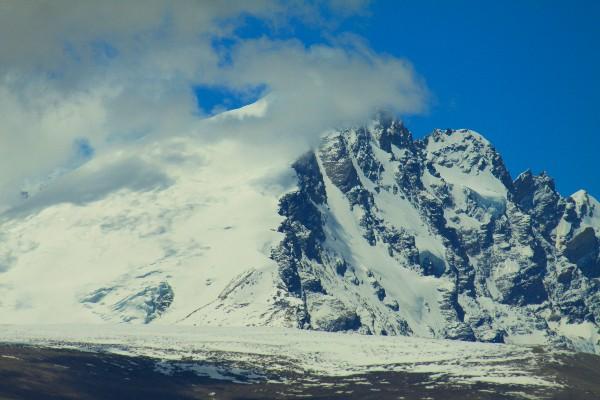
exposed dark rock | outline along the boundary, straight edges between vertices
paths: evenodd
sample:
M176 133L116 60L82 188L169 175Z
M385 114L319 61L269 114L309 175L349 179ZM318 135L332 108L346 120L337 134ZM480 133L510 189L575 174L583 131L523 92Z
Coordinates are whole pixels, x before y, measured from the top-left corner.
M408 334L412 329L402 316L404 311L394 297L396 284L370 272L373 265L358 265L351 248L342 253L329 247L328 239L346 245L344 236L332 237L327 229L329 205L322 172L344 196L365 241L375 251L382 248L397 265L448 284L440 291L438 304L422 304L422 314L427 315L435 306L444 320L436 334L453 339L503 342L507 336L529 333L533 330L543 332L552 340L568 345L569 341L552 330L547 322L566 321L570 323L595 322L600 318L600 285L594 278L600 276L600 242L594 228L581 225L594 214L594 204L585 193L573 198L562 198L555 189L554 181L545 173L536 176L527 170L513 181L500 156L491 144L474 132L465 130L436 130L424 139L415 141L401 122L382 115L368 126L344 130L325 137L317 152L305 155L293 165L298 175L299 190L285 195L280 201L280 214L287 217L278 229L286 235L272 256L280 264L280 275L288 291L305 302L306 319L315 330L351 330L371 334ZM394 220L380 204L398 199L398 207L411 207L421 222ZM428 240L438 241L441 251L420 245L412 223L422 224ZM462 175L477 179L495 179L493 191L450 178ZM490 309L492 303L501 308ZM453 173L447 178L448 168Z
M301 191L307 194L310 200L311 200L316 204L321 204L325 203L327 199L323 180L315 154L312 151L305 154L292 164L292 166L296 172L298 179L298 184Z
M596 236L594 229L590 227L587 227L571 239L566 245L564 253L567 258L578 266L587 277L594 278L600 276L600 263L599 265L598 260L600 249L600 242Z
M564 202L556 191L555 188L554 180L545 173L535 176L528 170L520 175L514 182L513 187L513 194L514 200L521 208L529 213L533 217L533 221L539 231L549 240L552 230L557 226L564 209Z
M345 139L342 135L338 135L329 138L322 143L321 150L321 157L324 168L327 175L331 180L341 191L345 193L349 191L353 188L360 185L359 179L346 145Z
M170 285L166 282L161 282L157 285L148 287L137 293L123 299L116 303L112 308L118 311L122 310L132 305L141 303L138 307L141 307L145 315L144 319L144 323L148 323L157 318L169 308L174 298L174 293Z

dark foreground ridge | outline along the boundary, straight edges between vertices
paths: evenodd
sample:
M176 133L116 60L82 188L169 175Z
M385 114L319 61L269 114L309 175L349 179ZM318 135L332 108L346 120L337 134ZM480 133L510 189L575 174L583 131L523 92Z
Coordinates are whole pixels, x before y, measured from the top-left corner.
M546 372L557 376L566 388L553 389L514 385L500 385L488 383L475 383L471 385L459 385L436 379L434 384L429 374L398 372L383 372L341 377L322 377L289 371L284 375L257 382L234 382L213 379L182 371L167 375L156 370L156 360L149 358L18 345L0 345L0 399L48 400L57 399L248 399L419 399L469 400L542 398L547 399L591 400L600 398L600 357L588 354L577 354L566 356L558 363L542 367ZM172 362L175 371L178 362Z

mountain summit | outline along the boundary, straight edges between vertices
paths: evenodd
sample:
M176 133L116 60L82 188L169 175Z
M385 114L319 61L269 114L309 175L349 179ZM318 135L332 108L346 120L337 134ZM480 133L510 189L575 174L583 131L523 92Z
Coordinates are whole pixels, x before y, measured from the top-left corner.
M535 175L529 170L512 179L500 155L485 138L472 130L437 130L417 141L399 120L381 115L363 126L326 133L316 149L292 163L295 183L290 183L290 173L274 172L265 167L237 170L221 164L218 175L205 173L205 154L180 140L152 147L131 165L154 170L150 178L75 201L41 193L24 200L18 211L5 213L0 233L0 316L4 322L122 322L203 325L266 325L330 331L350 331L379 335L409 335L477 341L556 345L599 353L600 289L600 203L584 191L562 198L548 174ZM87 185L79 170L63 178L63 182ZM94 160L81 167L95 173ZM223 144L221 152L233 151Z

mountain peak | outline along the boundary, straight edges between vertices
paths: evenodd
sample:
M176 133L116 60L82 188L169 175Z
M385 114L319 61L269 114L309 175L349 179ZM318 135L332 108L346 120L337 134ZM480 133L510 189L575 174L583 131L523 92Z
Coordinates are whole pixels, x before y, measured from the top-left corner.
M492 176L484 186L493 192L504 193L512 189L512 179L500 155L488 140L475 131L464 129L453 130L449 129L436 129L422 140L423 146L428 155L428 159L444 168L459 171L465 175L483 177L487 174ZM491 181L499 180L501 188Z
M570 196L573 199L578 203L581 203L588 202L590 197L589 193L584 189L580 189L574 193Z
M0 250L0 313L3 322L59 322L102 321L144 323L223 325L264 325L388 335L405 335L496 342L564 345L593 351L600 350L596 334L580 338L579 331L600 321L600 289L594 280L600 275L598 247L600 232L600 205L583 190L566 199L556 192L553 180L545 173L523 172L513 182L497 150L477 132L465 129L435 131L417 142L401 121L382 113L360 127L330 132L316 149L289 163L293 169L279 171L268 158L239 166L209 161L197 152L211 151L222 160L236 160L244 150L226 146L200 150L195 143L177 142L178 151L190 155L188 162L156 163L156 169L168 169L171 183L146 190L133 188L104 194L90 202L55 204L28 216L0 222L3 244Z
M550 192L556 192L555 183L554 179L543 170L539 175L534 175L530 169L527 169L516 178L513 183L514 191L518 203L524 196L531 195L536 191L542 190L546 190Z
M478 142L482 144L487 146L491 146L490 142L479 133L473 130L467 129L452 129L448 128L444 129L437 128L432 131L429 136L433 141L438 142L454 143L463 142Z
M391 152L391 146L392 144L399 148L409 147L413 147L413 138L411 133L405 126L402 121L389 114L383 113L378 113L376 116L366 128L371 134L379 145L380 148L387 152Z

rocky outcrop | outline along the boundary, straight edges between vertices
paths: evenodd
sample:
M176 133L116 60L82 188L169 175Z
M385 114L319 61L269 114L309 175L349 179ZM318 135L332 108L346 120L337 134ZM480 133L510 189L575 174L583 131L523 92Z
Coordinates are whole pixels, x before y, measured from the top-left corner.
M399 120L381 115L366 126L336 132L325 137L316 152L303 156L295 165L300 189L281 198L280 213L286 217L280 228L286 237L272 255L279 264L282 281L289 291L303 299L305 319L297 325L322 330L350 330L378 334L423 334L448 338L500 342L535 335L562 345L573 345L574 340L560 330L563 325L598 321L600 306L597 279L600 275L598 225L591 224L599 213L590 197L564 198L556 191L554 181L545 172L537 176L527 170L513 181L500 155L486 139L470 130L438 130L416 142ZM434 293L404 297L412 281L401 282L390 279L392 268L411 272L415 285L429 282L435 289ZM419 298L420 304L409 304Z

